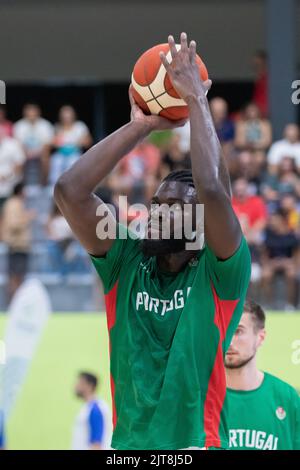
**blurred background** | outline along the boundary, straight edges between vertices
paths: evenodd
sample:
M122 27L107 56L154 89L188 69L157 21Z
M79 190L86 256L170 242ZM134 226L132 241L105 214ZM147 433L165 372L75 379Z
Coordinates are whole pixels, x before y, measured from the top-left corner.
M9 422L8 435L12 448L68 448L73 417L79 405L73 396L72 387L77 373L83 368L92 370L102 378L101 394L110 404L108 376L108 352L105 322L102 288L88 258L53 202L53 187L57 178L93 144L129 120L128 87L133 66L140 54L155 44L166 42L169 32L178 38L181 30L197 41L198 52L206 64L213 86L209 94L211 111L232 179L233 205L251 249L252 259L252 275L249 294L268 310L269 339L261 355L261 365L300 389L299 368L291 360L293 341L300 335L299 294L300 268L300 156L299 105L292 101L293 82L300 78L299 63L300 1L294 0L184 0L121 1L87 0L0 0L0 79L6 82L6 105L0 106L0 312L0 339L4 335L6 319L5 312L14 293L24 279L39 279L49 295L53 311ZM159 182L170 170L190 168L189 129L188 125L173 132L154 134L128 155L100 185L97 191L104 201L114 204L120 213L125 209L118 206L118 195L127 194L130 202L148 202Z

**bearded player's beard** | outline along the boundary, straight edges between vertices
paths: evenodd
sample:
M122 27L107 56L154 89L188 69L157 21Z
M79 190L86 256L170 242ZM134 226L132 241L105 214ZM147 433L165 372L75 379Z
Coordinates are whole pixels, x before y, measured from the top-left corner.
M183 238L181 239L156 240L144 238L146 239L141 240L141 249L144 255L149 257L152 256L165 255L169 254L178 253L185 250L185 245L189 241Z
M239 361L233 362L227 361L225 355L225 367L228 369L239 369L245 366L255 357L256 353L255 351L253 354L246 359L243 359Z

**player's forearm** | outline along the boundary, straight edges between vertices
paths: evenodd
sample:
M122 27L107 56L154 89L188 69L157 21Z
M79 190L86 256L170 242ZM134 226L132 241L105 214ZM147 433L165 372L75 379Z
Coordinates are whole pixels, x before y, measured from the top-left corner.
M188 102L190 116L191 134L191 156L193 177L198 195L200 200L204 200L216 191L224 190L229 195L231 194L229 174L223 157L221 148L214 126L206 98L201 98L191 97Z
M56 196L60 193L66 193L71 194L71 197L84 197L88 194L92 193L102 180L109 174L122 157L132 150L138 143L142 139L148 135L149 131L144 125L135 122L130 122L92 147L66 172L61 176L56 186Z

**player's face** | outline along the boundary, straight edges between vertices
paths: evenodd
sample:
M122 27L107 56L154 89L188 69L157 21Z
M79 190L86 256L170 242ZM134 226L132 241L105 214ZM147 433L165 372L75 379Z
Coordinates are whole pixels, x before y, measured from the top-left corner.
M193 236L193 230L195 230L195 208L197 200L195 189L181 182L175 181L168 181L162 183L151 200L151 203L146 233L142 245L143 252L150 256L167 254L179 252L184 250L186 242L191 240ZM184 223L191 228L191 234L188 230L184 230Z
M85 397L89 390L89 386L85 380L81 377L79 377L75 385L74 392L75 390L75 395L80 398L85 398Z
M265 334L264 330L258 330L255 326L254 320L252 315L248 313L244 313L241 318L240 322L225 357L225 367L231 369L243 367L251 361L256 355L257 349L263 342Z

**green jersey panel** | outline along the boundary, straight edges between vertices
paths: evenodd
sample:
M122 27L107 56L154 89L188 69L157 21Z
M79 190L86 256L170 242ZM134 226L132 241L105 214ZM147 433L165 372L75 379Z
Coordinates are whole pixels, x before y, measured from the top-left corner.
M228 413L230 436L230 450L300 450L300 398L295 389L281 380L269 374L265 373L263 382L258 389L251 391L238 391L227 389Z
M250 257L248 247L244 237L235 255L224 261L219 261L207 246L196 254L180 273L165 273L158 268L156 257L147 258L142 253L139 240L132 237L121 239L127 229L119 225L118 237L105 257L92 257L93 263L104 284L106 307L110 344L111 383L114 413L114 429L112 447L116 449L179 449L191 446L208 447L228 447L228 433L225 398L226 392L225 372L223 360L225 351L241 316L250 276Z

